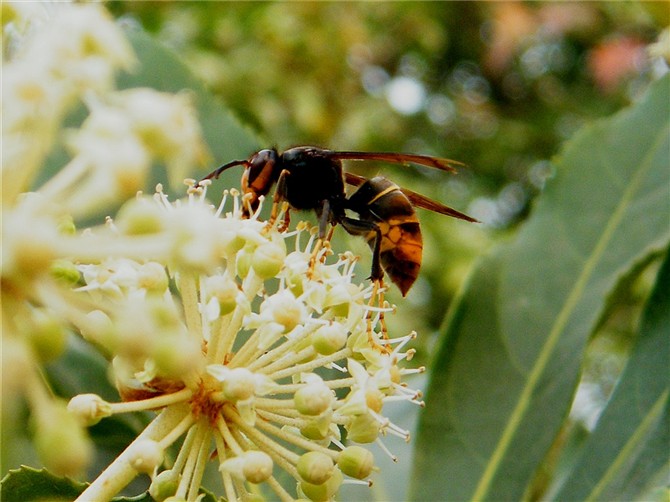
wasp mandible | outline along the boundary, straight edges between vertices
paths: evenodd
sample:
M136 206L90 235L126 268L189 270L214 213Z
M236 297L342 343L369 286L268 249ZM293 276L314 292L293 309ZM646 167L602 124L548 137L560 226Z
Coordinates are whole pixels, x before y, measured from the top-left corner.
M337 151L310 146L298 146L279 153L276 148L259 150L246 160L236 160L220 166L200 181L218 178L222 172L232 167L241 165L245 167L241 182L242 191L247 197L252 211L258 207L260 197L268 194L276 183L272 220L276 217L277 204L285 200L291 208L299 210L314 210L318 219L318 235L321 240L326 239L329 225L340 225L350 234L364 237L373 251L371 279L381 285L385 271L404 297L417 279L421 265L423 245L419 221L414 210L415 206L470 222L478 220L452 208L400 187L384 177L379 176L369 179L343 171L342 160L365 161L379 161L398 164L417 164L455 173L456 161L424 155L378 152ZM346 195L345 184L359 187L350 197ZM358 218L347 216L347 210L357 214Z

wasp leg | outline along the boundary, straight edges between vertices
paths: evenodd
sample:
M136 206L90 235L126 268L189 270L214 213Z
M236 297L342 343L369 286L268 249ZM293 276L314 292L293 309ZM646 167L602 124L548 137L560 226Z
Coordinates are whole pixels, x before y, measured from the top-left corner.
M372 268L370 278L373 282L373 290L372 295L368 304L369 309L366 316L368 337L371 346L378 349L382 352L388 353L389 349L386 345L381 345L374 340L373 335L373 307L379 307L379 320L383 339L388 341L388 335L386 325L384 318L384 284L383 279L384 273L381 264L381 251L382 235L381 230L377 224L373 222L358 220L348 217L343 217L340 222L347 232L353 235L360 235L367 236L373 231L375 235L374 239L372 262Z
M329 245L332 234L332 228L328 232L328 227L331 216L331 203L326 199L321 202L321 207L317 212L319 220L318 231L318 238L314 249L311 254L308 271L308 276L312 278L317 259L323 247L328 247ZM328 251L326 251L321 256L321 260L324 261Z
M281 171L277 184L273 199L271 214L267 224L267 228L272 228L277 220L280 210L282 206L281 203L287 201L286 192L286 179L291 173L285 169ZM290 211L289 207L286 207L284 213L283 221L278 226L278 231L283 232L288 229L290 221Z

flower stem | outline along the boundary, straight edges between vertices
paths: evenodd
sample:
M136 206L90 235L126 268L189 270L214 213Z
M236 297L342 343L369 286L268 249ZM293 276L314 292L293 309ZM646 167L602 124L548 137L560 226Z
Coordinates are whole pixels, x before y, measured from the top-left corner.
M136 477L139 472L132 466L133 454L133 447L136 443L148 439L159 441L181 422L185 415L191 412L187 406L172 406L162 411L156 419L116 458L74 502L85 502L93 500L100 501L110 500Z

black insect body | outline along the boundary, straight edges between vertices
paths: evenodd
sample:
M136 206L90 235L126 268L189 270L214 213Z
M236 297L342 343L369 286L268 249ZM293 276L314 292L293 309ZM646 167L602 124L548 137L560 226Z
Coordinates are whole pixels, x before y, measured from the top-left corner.
M266 196L276 183L273 218L278 202L285 201L294 209L315 211L319 220L319 238L326 239L328 225L341 225L348 233L365 237L373 252L371 280L382 281L384 270L405 296L418 276L423 248L419 222L413 206L417 206L471 222L477 220L451 208L399 187L384 177L368 179L343 171L341 160L373 160L404 164L412 163L454 172L454 161L421 155L390 153L335 151L308 146L302 146L289 149L280 154L276 149L265 149L254 154L247 160L237 160L223 165L201 180L216 178L226 169L239 165L245 165L241 183L243 192L249 199L251 210L257 209L260 196ZM349 198L345 191L345 183L359 187ZM358 218L347 216L347 209L357 214Z

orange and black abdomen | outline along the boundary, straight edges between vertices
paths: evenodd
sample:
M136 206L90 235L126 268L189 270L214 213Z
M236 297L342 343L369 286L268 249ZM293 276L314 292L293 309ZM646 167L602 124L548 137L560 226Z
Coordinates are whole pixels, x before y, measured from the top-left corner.
M418 277L422 259L422 237L419 222L412 205L407 196L400 191L399 187L386 178L376 177L369 180L350 198L356 207L361 219L373 222L379 227L382 237L380 252L381 265L393 283L397 285L404 297ZM374 252L376 232L370 231L364 236Z

